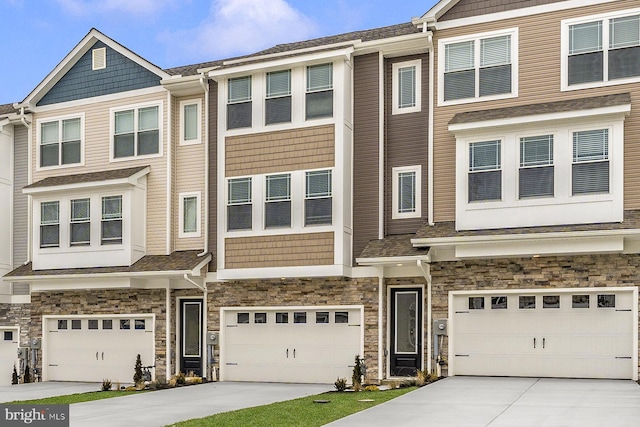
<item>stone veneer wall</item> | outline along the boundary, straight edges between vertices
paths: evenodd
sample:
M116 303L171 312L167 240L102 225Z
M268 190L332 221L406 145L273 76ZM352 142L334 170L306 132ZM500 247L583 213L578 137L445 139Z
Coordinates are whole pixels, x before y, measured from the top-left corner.
M30 318L31 304L0 304L0 326L20 326L20 336L19 345L25 347L29 347L30 337Z
M596 255L552 257L476 260L434 263L431 266L433 302L432 319L448 317L448 291L459 291L503 289L528 289L598 287L627 287L640 285L640 255L631 255ZM442 349L445 356L448 351L448 341L446 338Z
M364 305L364 356L367 367L367 381L376 381L378 376L378 278L372 278L354 279L337 277L330 278L287 279L283 280L257 280L235 281L208 284L208 305L207 328L211 331L220 331L220 307L259 306L307 306L330 305ZM216 362L219 356L216 351Z
M166 330L165 289L137 289L97 290L86 291L67 291L36 293L31 294L31 337L42 337L42 315L98 315L146 313L152 313L156 315L155 329L156 379L165 380L166 346ZM39 352L37 368L42 368L41 352ZM132 370L134 362L132 360Z

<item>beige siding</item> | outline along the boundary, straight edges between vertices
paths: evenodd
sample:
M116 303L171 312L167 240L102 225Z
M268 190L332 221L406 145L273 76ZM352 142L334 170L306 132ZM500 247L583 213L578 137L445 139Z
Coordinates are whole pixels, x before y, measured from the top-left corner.
M230 137L226 137L226 147L225 176L251 175L281 172L295 170L334 167L335 153L334 147L335 137L334 125L327 125L307 128Z
M225 239L225 268L229 269L240 268L282 267L295 266L330 265L334 264L334 234L330 232L322 233L254 237L232 238Z
M165 91L132 98L121 99L38 113L34 114L34 121L41 119L73 114L84 113L85 117L84 125L85 129L84 138L84 166L69 167L36 171L36 155L32 156L33 176L33 182L52 176L78 174L105 170L125 168L147 165L151 167L147 182L147 254L162 254L166 253L167 205L167 190L166 186L167 174L167 125L166 121L167 113L167 96ZM109 162L110 136L110 108L134 105L145 102L161 100L163 110L162 129L162 156L156 157L113 162ZM32 126L34 154L37 149L37 125Z
M23 263L28 259L28 196L22 193L22 188L28 184L28 133L27 128L20 126L14 126L14 176L13 201L14 205L13 228L13 266L17 267Z
M464 18L493 13L501 12L528 7L542 5L564 1L565 0L460 0L457 4L443 15L440 19L441 21Z
M640 145L629 143L632 136L640 134L640 101L640 83L618 85L600 88L561 92L560 87L561 51L560 53L561 20L571 18L591 15L603 12L626 9L638 6L637 0L627 0L614 3L604 4L484 24L480 27L470 26L447 30L435 31L434 38L436 67L437 71L437 51L439 39L515 27L519 27L519 97L497 101L481 102L436 108L434 120L434 194L435 222L455 220L455 138L447 129L448 124L455 113L580 98L616 93L631 92L632 100L632 112L625 122L626 143L625 148L625 209L640 209ZM441 83L436 80L436 86Z

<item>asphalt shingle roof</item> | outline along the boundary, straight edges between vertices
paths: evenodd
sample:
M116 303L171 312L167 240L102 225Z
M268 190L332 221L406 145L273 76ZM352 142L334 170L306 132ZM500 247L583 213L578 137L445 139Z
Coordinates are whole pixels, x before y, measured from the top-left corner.
M412 234L389 236L383 239L373 240L369 241L363 250L359 258L378 258L415 256L426 255L428 248L417 248L412 245L411 240L416 235Z
M144 169L150 166L141 166L129 168L94 172L81 174L57 176L48 177L27 186L23 188L38 188L54 186L76 184L101 181L127 178Z

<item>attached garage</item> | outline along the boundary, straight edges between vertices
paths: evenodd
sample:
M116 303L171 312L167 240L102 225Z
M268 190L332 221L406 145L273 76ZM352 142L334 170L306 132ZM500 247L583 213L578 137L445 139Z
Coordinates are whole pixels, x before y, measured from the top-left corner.
M637 379L638 349L638 290L634 288L594 288L472 292L451 292L449 296L449 375L599 378Z
M155 358L155 340L154 335L155 315L141 314L139 315L111 316L44 316L43 321L44 332L43 355L44 379L50 381L76 381L99 382L106 378L114 382L133 383L134 368L137 355L140 354L143 366L153 365Z
M17 351L19 347L19 331L17 327L0 327L0 369L2 373L0 376L0 386L5 385L10 385L11 383L12 374L14 365L19 369L17 355Z
M323 307L277 307L245 308L221 308L222 320L220 374L221 380L230 381L291 382L298 383L333 383L338 377L351 378L355 355L363 355L363 306L327 306Z

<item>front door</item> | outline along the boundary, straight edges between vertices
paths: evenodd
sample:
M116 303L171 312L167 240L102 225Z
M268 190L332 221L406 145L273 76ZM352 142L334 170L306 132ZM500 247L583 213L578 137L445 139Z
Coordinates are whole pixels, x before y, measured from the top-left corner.
M203 352L202 339L202 299L186 299L180 301L180 307L181 331L180 338L180 371L185 374L191 372L198 376L202 376L202 356Z
M422 290L418 288L392 288L390 299L391 336L390 341L390 376L416 376L416 370L421 369L422 339Z

